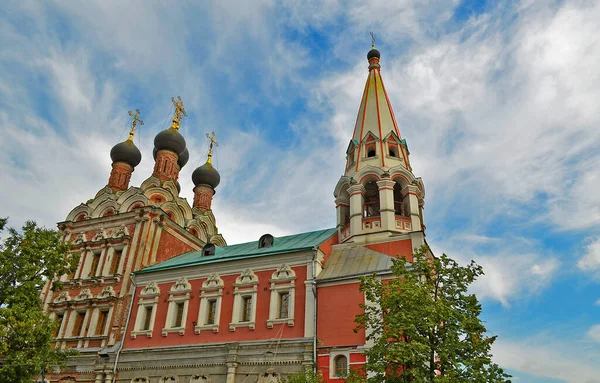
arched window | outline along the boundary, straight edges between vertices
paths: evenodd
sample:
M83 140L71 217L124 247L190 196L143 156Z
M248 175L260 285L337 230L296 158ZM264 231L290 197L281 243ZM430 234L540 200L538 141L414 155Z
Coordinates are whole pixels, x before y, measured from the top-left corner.
M337 377L346 377L348 373L348 360L346 356L344 355L339 355L334 358L334 376Z
M266 235L261 236L258 243L258 247L261 248L269 248L273 246L274 242L274 238L273 236L269 234L264 234Z
M389 156L392 157L397 157L397 151L395 147L389 147Z
M406 208L405 204L403 203L402 192L401 194L402 189L402 185L397 182L396 182L394 186L394 193L393 191L394 198L394 205L395 215L405 217L409 215Z
M364 207L363 216L366 217L375 217L380 216L380 212L379 191L377 185L373 180L365 185Z
M215 255L216 251L216 249L215 245L211 243L208 243L204 245L202 252L202 256L211 256Z
M376 149L375 145L371 145L367 147L367 157L375 157L376 155Z

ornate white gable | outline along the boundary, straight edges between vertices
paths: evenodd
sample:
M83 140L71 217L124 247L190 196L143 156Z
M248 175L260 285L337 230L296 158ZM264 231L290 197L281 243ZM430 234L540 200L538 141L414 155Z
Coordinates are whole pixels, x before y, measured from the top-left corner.
M151 298L160 295L160 289L157 285L156 282L153 281L148 285L141 291L140 296L143 298Z
M55 298L53 302L56 303L62 303L70 301L71 298L70 297L67 291L63 291Z
M191 286L187 279L184 277L182 277L171 287L170 294L178 294L189 293L191 290Z
M254 272L249 269L245 269L236 280L236 285L249 285L258 284L258 279Z
M112 286L106 286L101 292L97 294L96 298L101 299L105 299L113 297L117 296L116 295Z
M202 291L211 290L222 289L224 285L223 281L217 273L214 273L209 276L207 280L203 282L202 287Z
M87 289L83 289L76 298L76 300L82 300L91 299L93 296L89 288L85 288Z

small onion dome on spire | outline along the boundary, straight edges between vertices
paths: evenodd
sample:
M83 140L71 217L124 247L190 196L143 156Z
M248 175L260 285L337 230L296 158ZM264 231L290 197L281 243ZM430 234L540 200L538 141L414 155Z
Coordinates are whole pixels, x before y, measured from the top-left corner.
M373 48L369 51L367 55L367 59L370 60L373 58L381 59L380 58L380 52L376 49L375 49L373 45Z
M207 161L205 164L195 169L192 175L192 180L195 186L203 185L207 185L215 189L219 185L220 181L220 175L217 170L213 167L211 162Z
M195 169L192 175L192 180L195 186L204 185L210 186L213 190L217 187L220 182L220 175L216 169L212 165L213 146L218 146L218 143L215 139L215 134L213 131L211 135L206 134L206 136L210 141L208 156L207 160L205 164Z
M186 149L180 154L179 153L178 164L181 170L187 163L189 159L189 152L186 147Z
M369 61L374 58L380 59L380 53L379 51L375 49L375 36L373 32L371 32L372 42L372 49L368 52L367 57L368 61Z
M110 156L113 162L124 162L132 166L132 167L136 167L141 161L142 156L140 151L137 147L132 141L128 139L129 140L119 143L112 148L110 152Z

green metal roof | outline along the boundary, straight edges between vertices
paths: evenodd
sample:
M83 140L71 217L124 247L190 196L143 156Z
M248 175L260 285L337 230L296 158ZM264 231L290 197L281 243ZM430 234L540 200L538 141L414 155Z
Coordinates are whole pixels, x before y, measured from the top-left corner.
M216 247L216 251L214 256L203 256L201 251L188 252L160 263L135 272L137 274L146 273L190 266L235 260L263 256L271 254L276 254L287 253L305 250L309 250L322 243L336 233L336 228L328 229L298 234L280 237L275 237L274 242L272 247L264 248L258 248L258 241L232 245L224 247Z

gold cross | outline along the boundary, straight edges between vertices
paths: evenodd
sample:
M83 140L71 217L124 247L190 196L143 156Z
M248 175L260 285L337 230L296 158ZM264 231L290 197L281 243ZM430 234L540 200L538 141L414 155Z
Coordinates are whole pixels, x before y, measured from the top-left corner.
M139 113L140 113L139 109L136 109L136 113L134 114L133 115L132 111L128 111L128 113L132 118L133 116L133 120L128 140L132 142L133 138L135 132L135 128L138 122L140 126L144 124L144 121L139 118Z
M175 109L174 117L173 118L171 128L178 129L180 128L180 122L182 115L187 117L187 114L183 106L183 103L180 96L178 96L176 101L174 97L171 98L171 99Z
M215 134L213 130L212 135L209 135L207 132L206 136L210 141L210 146L208 156L207 163L212 163L212 159L213 144L215 145L213 146L218 146L218 142L215 139Z
M375 36L373 32L370 32L372 39L372 49L376 48L375 47Z

